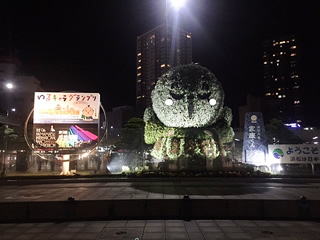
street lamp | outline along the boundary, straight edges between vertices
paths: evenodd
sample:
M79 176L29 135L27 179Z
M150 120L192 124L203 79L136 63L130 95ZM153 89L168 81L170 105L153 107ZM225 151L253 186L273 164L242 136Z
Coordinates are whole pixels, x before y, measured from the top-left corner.
M172 64L170 60L172 57L168 52L168 15L169 15L168 11L169 5L168 7L168 2L170 2L170 6L171 6L174 8L175 12L179 11L185 4L186 0L166 0L165 4L165 56L166 60L165 69L167 70L169 66L167 65L170 65L171 67ZM172 45L172 40L171 43Z
M16 110L15 108L11 108L10 104L9 97L8 93L5 95L7 95L7 99L6 100L7 104L5 105L7 105L6 108L7 106L6 112L8 118L10 114L10 111L13 112L17 111ZM6 92L10 92L14 89L15 89L15 85L11 82L6 82L5 84L4 82L4 87L6 90Z
M173 7L177 10L178 10L184 6L186 1L187 0L170 0L171 3Z
M9 82L5 84L6 88L9 89L13 89L14 87L14 85L10 82Z

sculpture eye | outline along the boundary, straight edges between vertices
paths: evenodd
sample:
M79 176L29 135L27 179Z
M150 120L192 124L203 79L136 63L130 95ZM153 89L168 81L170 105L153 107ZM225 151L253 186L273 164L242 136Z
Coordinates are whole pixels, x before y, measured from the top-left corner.
M171 99L166 99L165 102L166 105L169 106L173 105L173 100Z
M213 106L217 104L215 103L217 103L215 99L210 99L209 102L209 104Z
M170 92L170 94L172 97L173 98L176 100L180 100L185 96L181 94L176 94L172 92Z
M209 93L201 94L198 95L198 98L205 100L203 99L209 99L209 98L211 94L210 91Z

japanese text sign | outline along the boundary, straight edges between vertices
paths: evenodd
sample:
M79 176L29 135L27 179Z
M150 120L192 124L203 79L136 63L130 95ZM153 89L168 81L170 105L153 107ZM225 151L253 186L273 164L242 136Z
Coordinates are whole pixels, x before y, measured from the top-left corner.
M36 124L44 124L59 123L82 124L80 123L90 124L92 123L97 124L99 119L100 101L100 94L96 93L58 92L35 92L34 103L34 117L33 122Z

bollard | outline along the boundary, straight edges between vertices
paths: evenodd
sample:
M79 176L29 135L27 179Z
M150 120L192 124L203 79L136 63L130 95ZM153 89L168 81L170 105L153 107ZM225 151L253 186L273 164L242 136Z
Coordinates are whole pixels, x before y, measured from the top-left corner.
M299 210L299 218L304 219L308 219L308 218L310 214L310 207L309 202L306 197L302 195L301 197L300 195L300 201L298 202Z
M192 210L191 201L190 197L187 195L185 195L182 200L181 205L181 218L185 221L190 221L191 219L191 214Z

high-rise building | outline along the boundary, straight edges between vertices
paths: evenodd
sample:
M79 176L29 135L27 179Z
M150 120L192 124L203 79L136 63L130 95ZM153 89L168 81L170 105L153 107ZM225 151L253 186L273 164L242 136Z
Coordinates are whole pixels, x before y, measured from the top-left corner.
M299 45L295 36L286 36L288 37L283 37L264 42L264 53L263 57L264 75L264 115L266 119L276 118L281 120L286 123L297 122L299 123L303 121L302 109L303 105L302 87L302 83L298 59L299 59Z
M151 106L151 91L154 89L157 79L171 67L179 65L188 64L192 62L192 42L191 33L163 24L145 33L137 38L137 65L136 88L136 106L139 113L143 112L145 108Z

